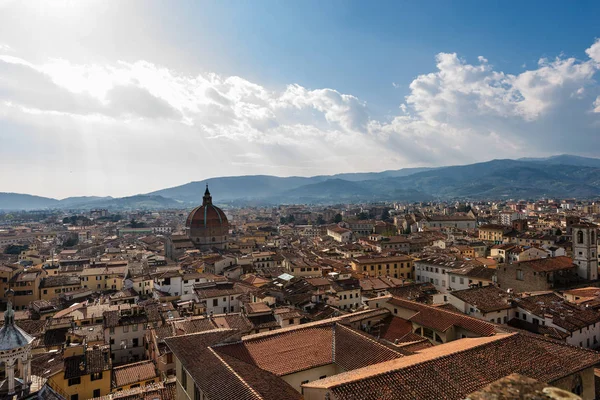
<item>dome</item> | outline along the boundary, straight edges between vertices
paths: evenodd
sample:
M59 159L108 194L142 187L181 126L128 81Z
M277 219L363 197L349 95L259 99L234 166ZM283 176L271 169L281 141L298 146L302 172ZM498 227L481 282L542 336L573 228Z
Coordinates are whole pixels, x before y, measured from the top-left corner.
M14 311L13 311L10 299L7 304L7 309L4 314L4 325L0 330L0 355L5 352L23 348L33 342L34 338L29 335L19 327L14 324ZM12 289L8 293L10 296Z
M228 228L228 221L226 215L220 208L213 205L211 196L207 186L203 199L203 204L200 206L195 208L189 215L186 221L186 228L215 228L224 227Z

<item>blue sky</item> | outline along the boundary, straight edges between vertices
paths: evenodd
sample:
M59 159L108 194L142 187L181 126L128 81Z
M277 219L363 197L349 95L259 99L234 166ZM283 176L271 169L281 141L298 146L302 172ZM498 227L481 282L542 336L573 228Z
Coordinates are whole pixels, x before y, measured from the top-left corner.
M597 83L600 66L600 2L362 1L85 1L27 2L0 0L0 71L0 138L8 145L0 147L0 169L18 171L20 180L0 176L0 191L25 192L48 196L136 194L214 176L264 173L283 176L397 169L404 167L461 164L492 159L570 153L598 157L600 122L600 91Z

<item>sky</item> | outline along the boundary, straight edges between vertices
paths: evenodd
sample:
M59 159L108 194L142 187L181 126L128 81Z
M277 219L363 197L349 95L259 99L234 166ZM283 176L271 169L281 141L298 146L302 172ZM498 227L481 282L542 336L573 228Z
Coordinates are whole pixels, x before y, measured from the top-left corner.
M213 177L258 174L301 176L463 164L502 158L537 157L561 154L600 157L600 2L510 1L275 1L136 1L103 0L43 1L0 0L0 192L26 193L57 198L86 195L128 196Z

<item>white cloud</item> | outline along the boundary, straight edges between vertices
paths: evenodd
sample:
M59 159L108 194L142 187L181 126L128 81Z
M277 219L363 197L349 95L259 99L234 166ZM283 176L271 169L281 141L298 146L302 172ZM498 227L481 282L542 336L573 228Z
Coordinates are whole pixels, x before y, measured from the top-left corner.
M227 77L212 73L189 75L146 61L82 65L58 58L38 63L15 56L0 55L0 123L5 135L18 131L19 138L0 149L0 168L17 166L34 178L21 181L41 185L48 180L34 181L44 165L26 162L15 154L61 154L69 161L63 165L53 160L55 168L72 168L73 163L82 166L71 178L89 185L91 170L98 182L104 182L101 189L89 188L88 193L122 194L149 190L210 176L255 173L298 175L377 170L424 165L444 165L523 155L588 151L590 141L598 140L596 131L600 109L600 92L593 78L600 67L600 40L586 50L589 59L581 61L571 58L542 59L535 68L515 75L497 71L487 58L479 56L473 65L454 53L441 53L436 56L436 70L416 77L409 85L410 92L391 120L374 120L367 104L356 96L328 88L311 89L292 83L279 92L237 76ZM13 182L0 178L0 186L5 190L25 191ZM124 171L140 180L114 178ZM25 152L22 144L27 143L35 149ZM148 157L160 160L160 164L146 162ZM144 180L149 176L158 177L149 183Z
M594 102L593 105L594 107L593 112L596 113L600 113L600 96L598 96Z
M594 43L590 48L586 49L586 54L593 60L597 63L600 63L600 39L596 39Z

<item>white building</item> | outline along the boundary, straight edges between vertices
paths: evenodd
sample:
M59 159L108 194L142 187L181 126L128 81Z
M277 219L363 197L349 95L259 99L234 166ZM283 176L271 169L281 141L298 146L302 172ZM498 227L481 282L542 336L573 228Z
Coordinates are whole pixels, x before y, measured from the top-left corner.
M471 265L473 265L465 261L446 254L431 254L433 255L414 261L415 271L415 278L417 282L428 282L434 285L439 292L446 293L449 291L450 285L448 273L455 269L466 267Z
M525 322L518 326L533 331L537 329L554 328L562 340L571 345L588 348L598 348L600 339L600 313L594 310L574 305L569 303L556 293L544 294L524 297L513 300L516 306L514 319ZM536 328L541 325L543 328Z

